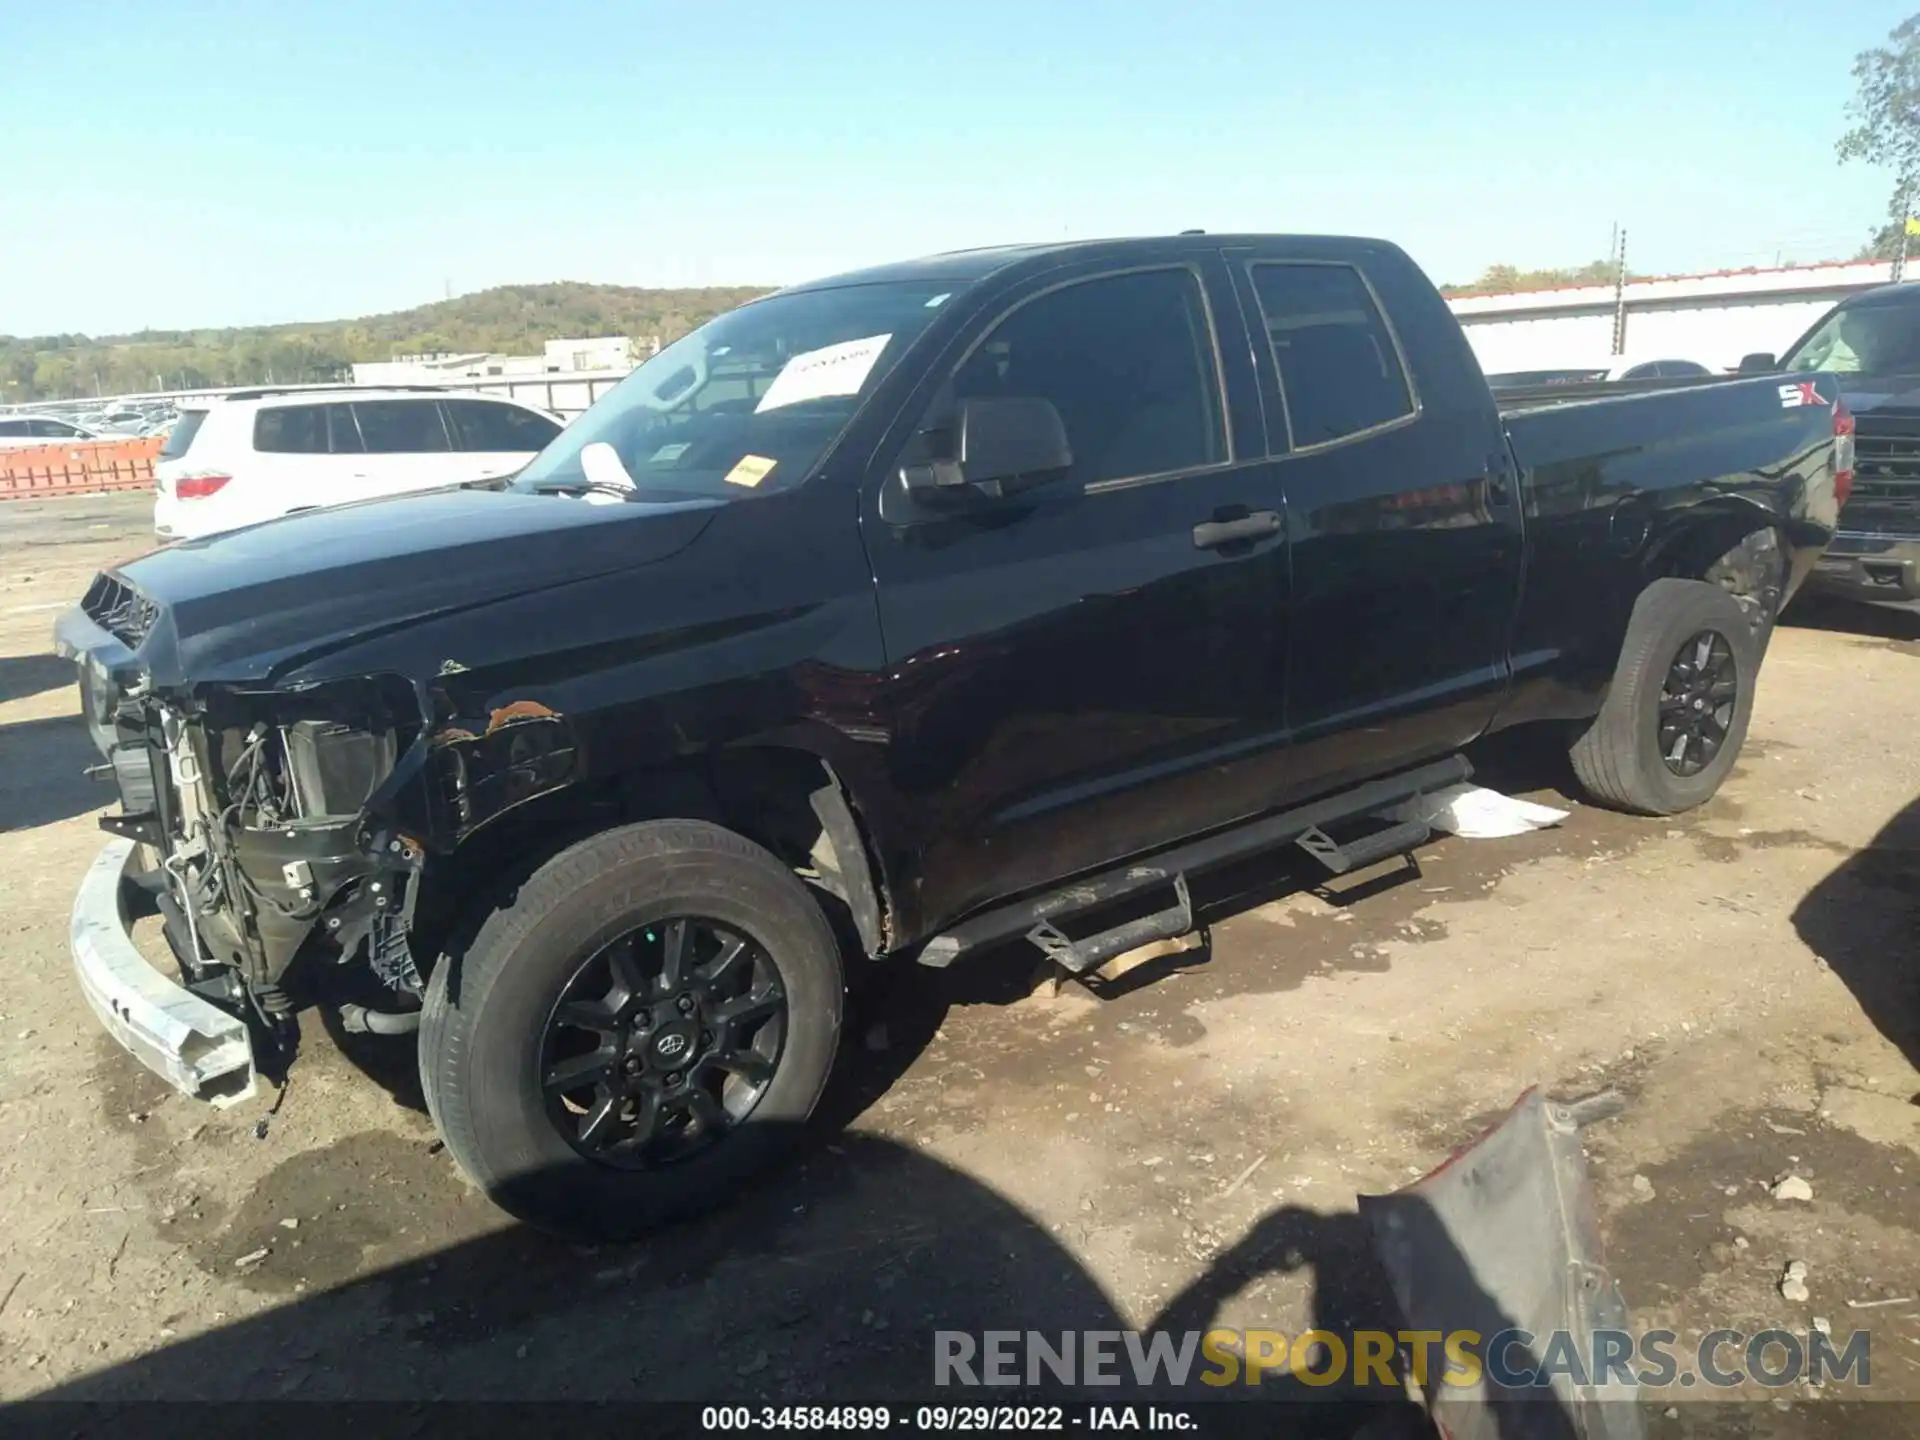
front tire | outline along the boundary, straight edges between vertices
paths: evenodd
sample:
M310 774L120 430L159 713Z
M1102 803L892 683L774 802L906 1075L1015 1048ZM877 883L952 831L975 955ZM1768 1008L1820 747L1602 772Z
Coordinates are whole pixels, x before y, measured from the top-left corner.
M1635 604L1606 703L1569 750L1573 768L1587 794L1603 805L1640 814L1667 815L1694 808L1712 797L1734 765L1748 728L1762 647L1749 615L1727 591L1707 582L1661 579L1646 587Z
M432 1117L454 1159L502 1208L542 1228L585 1238L621 1239L723 1203L793 1146L825 1087L839 1044L843 988L839 951L828 921L800 881L776 857L734 833L705 822L670 820L621 827L584 840L545 863L487 918L464 953L442 959L428 986L420 1037L422 1085Z

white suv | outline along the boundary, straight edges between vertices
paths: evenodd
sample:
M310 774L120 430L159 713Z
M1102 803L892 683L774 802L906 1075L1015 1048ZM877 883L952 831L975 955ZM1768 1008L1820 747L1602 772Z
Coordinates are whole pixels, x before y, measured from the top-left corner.
M156 463L155 533L164 539L193 538L311 509L505 475L522 467L560 431L563 422L548 413L506 398L454 392L343 388L336 390L257 390L237 392L204 408L184 408Z

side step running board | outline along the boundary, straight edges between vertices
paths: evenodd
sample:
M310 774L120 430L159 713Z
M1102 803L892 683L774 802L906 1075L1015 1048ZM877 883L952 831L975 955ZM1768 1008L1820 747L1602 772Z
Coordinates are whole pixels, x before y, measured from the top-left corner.
M1192 907L1185 874L1177 874L1172 881L1177 900L1174 906L1075 941L1046 919L1028 931L1027 937L1050 960L1075 975L1084 974L1109 959L1154 941L1176 938L1195 929Z
M1343 846L1333 843L1321 827L1372 814L1408 799L1469 779L1473 769L1464 755L1455 756L1373 781L1294 809L1267 816L1061 887L1054 891L980 912L927 942L918 958L923 965L942 969L967 950L1024 935L1051 957L1076 973L1133 947L1188 932L1193 924L1186 883L1188 876L1253 854L1318 837L1324 849L1306 848L1337 874L1416 846L1429 835L1425 825L1400 824ZM1161 885L1175 887L1176 905L1110 931L1073 941L1058 928L1061 919Z
M1432 828L1423 822L1409 820L1344 844L1335 841L1316 826L1295 842L1337 876L1361 868L1385 858L1402 853L1431 838Z

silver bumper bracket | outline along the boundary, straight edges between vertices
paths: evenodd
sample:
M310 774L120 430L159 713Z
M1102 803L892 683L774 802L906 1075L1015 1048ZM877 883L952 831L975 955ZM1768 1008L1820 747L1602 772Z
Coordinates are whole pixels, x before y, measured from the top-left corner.
M70 946L79 984L92 1010L112 1036L151 1070L186 1095L224 1107L250 1097L256 1086L251 1040L244 1023L157 971L140 953L131 940L126 873L136 845L129 839L114 839L99 853L82 882L71 915Z

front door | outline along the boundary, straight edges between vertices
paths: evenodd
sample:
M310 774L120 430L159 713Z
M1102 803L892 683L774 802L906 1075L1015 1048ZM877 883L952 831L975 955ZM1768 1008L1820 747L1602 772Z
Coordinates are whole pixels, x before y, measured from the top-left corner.
M1271 470L1262 465L1259 405L1231 288L1216 255L1157 266L1053 275L1010 294L956 341L928 384L910 437L879 458L865 525L887 650L892 777L916 840L900 898L909 932L932 930L969 910L1263 809L1284 749L1283 691L1286 558ZM1061 415L1074 460L1068 475L1000 500L973 493L935 506L907 495L898 468L939 457L958 403L985 396L1044 398Z
M1412 262L1392 247L1364 247L1337 264L1282 243L1228 255L1255 343L1286 502L1292 573L1286 689L1292 795L1316 794L1453 751L1486 730L1509 681L1508 633L1518 596L1523 550L1517 494L1497 413L1457 324Z

